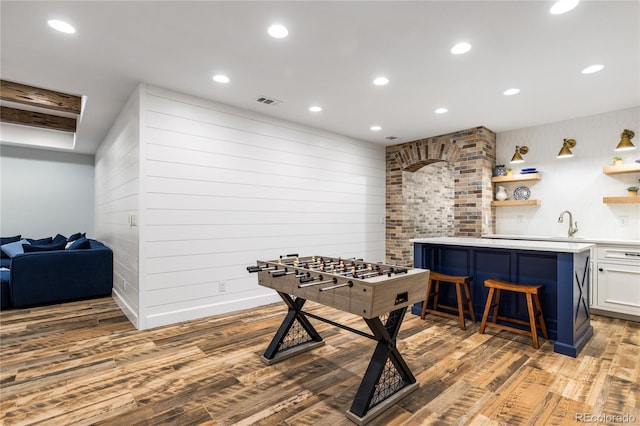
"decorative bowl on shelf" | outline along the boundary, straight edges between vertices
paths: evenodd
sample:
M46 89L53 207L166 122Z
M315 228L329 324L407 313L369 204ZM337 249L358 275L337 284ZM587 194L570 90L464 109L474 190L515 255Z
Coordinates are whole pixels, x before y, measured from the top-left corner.
M520 186L513 191L513 198L516 200L528 200L530 197L531 193L529 188L525 186Z

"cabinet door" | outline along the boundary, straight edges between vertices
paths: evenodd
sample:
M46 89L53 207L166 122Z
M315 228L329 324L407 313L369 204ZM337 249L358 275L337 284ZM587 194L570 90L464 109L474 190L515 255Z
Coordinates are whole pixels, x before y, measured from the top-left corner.
M640 266L632 265L625 265L602 262L598 262L597 275L598 273L597 286L597 306L603 309L640 316Z

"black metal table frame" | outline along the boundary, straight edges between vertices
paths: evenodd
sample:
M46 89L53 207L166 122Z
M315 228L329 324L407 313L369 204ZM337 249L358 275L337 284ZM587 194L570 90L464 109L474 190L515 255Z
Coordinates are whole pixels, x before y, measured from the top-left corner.
M379 317L363 318L373 334L366 333L302 310L306 300L278 291L278 293L288 307L287 315L278 329L262 357L263 362L270 365L322 345L325 342L306 317L311 317L376 341L376 346L351 407L346 414L349 419L360 425L365 424L402 398L417 388L419 385L396 346L396 339L408 307L401 308Z

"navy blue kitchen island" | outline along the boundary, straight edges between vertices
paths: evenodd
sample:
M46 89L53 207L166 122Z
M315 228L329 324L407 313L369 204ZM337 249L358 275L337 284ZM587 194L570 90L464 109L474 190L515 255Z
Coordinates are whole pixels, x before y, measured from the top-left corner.
M541 284L545 287L540 298L550 340L554 340L554 352L575 357L593 334L593 328L590 324L589 299L589 261L591 244L567 242L533 241L453 237L435 237L411 240L414 244L414 267L428 269L451 275L468 275L473 277L471 289L476 317L481 319L488 293L483 281L490 278L525 284ZM528 320L526 301L515 294L503 294L500 305L502 315ZM455 305L455 295L451 294L442 294L445 303ZM412 313L420 316L421 302L412 307Z

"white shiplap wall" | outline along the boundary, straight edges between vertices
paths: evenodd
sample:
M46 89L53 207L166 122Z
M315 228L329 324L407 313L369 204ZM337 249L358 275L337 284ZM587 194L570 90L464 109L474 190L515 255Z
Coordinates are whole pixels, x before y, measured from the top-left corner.
M384 261L385 155L384 147L283 121L152 86L142 85L141 150L140 238L141 252L140 275L141 329L271 303L279 300L273 291L258 286L256 274L248 274L245 267L260 259L269 259L290 253L361 257L375 261Z
M517 144L529 146L529 153L524 156L525 163L512 166L515 173L524 167L535 167L542 173L542 181L522 184L531 188L531 198L542 200L540 206L512 207L497 207L497 233L542 236L567 236L568 218L562 223L558 223L558 215L565 210L570 210L578 224L579 230L576 237L634 240L640 239L640 204L603 204L602 196L626 196L626 187L638 184L639 173L614 175L603 175L603 166L611 165L613 155L622 155L628 164L640 158L640 142L637 135L632 141L637 147L634 151L618 152L614 151L624 128L631 129L640 136L640 108L636 107L585 117L505 132L497 133L497 163L508 165ZM574 138L578 143L572 150L574 157L560 159L556 158L564 138ZM512 190L519 185L511 184L508 188Z
M114 279L113 296L134 326L140 328L139 240L138 227L129 225L129 217L138 218L139 214L140 151L140 87L133 93L96 153L95 160L95 218L96 238L112 249L114 254Z

